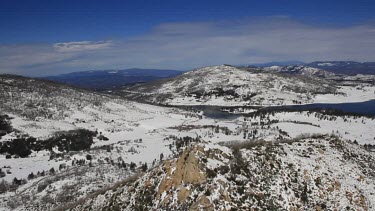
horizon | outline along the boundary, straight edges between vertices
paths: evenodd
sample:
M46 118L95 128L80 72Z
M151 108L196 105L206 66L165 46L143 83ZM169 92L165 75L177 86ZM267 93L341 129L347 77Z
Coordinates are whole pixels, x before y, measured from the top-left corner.
M367 63L374 63L370 61L368 62L363 62L348 60L343 60L337 61L339 60L335 61L315 61L308 63L303 62L299 61L273 61L261 63L239 64L217 64L205 66L196 67L191 69L178 69L146 68L132 67L128 68L106 69L100 69L82 70L74 71L70 72L53 74L49 75L34 76L30 76L26 74L0 73L0 75L11 75L28 77L39 78L44 78L58 76L73 74L77 73L98 72L116 71L131 70L153 70L168 71L172 71L187 72L207 67L226 65L237 67L248 66L260 67L281 66L279 67L286 66L293 66L306 65L312 63L319 63L340 62L344 62ZM278 64L273 64L276 63Z
M39 76L39 77L43 78L43 77L67 75L77 73L81 73L107 71L112 71L133 70L137 70L135 69L144 70L151 70L170 71L174 71L187 72L207 67L224 65L228 65L237 67L246 66L262 67L275 66L293 66L306 65L312 63L318 62L319 63L340 62L344 62L367 63L373 63L373 61L368 61L364 62L349 60L337 60L335 61L313 61L308 63L299 61L272 61L261 63L238 64L216 64L205 66L201 66L188 69L174 69L152 68L145 68L133 67L127 68L105 69L101 69L83 70L68 72L60 74L51 75ZM29 75L19 75L21 76L25 76L27 77ZM278 64L273 64L276 63Z
M275 1L269 0L264 2L248 1L238 1L230 3L223 1L186 1L182 2L166 1L159 2L143 1L52 1L2 1L0 24L2 31L0 35L0 73L15 74L27 76L49 76L77 72L113 69L164 69L185 71L200 67L224 64L240 65L292 61L307 63L318 61L347 61L368 62L375 61L375 13L375 1L340 1L336 0L324 1Z

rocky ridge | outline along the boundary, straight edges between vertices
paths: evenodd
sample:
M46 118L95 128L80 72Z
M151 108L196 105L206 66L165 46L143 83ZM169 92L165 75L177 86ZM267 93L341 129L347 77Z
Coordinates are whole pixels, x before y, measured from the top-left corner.
M324 135L315 136L275 143L261 141L231 144L227 147L208 144L201 144L185 149L178 158L166 161L159 166L153 169L132 183L107 192L94 198L90 199L71 210L250 210L254 209L269 210L358 210L371 210L375 208L375 182L374 154L353 143L341 141L337 137Z

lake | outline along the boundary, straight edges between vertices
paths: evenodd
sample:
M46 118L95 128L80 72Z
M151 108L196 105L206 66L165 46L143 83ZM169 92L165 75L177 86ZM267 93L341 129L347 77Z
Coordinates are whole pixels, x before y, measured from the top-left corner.
M327 109L331 110L335 110L350 114L364 115L368 116L375 117L375 100L369 100L371 101L348 103L334 103L330 104L326 103L322 103L299 105L277 106L264 107L254 106L239 106L233 107L211 106L202 105L194 106L183 106L198 110L203 111L203 115L209 118L218 119L234 119L240 116L247 115L240 113L231 113L222 110L235 109L258 109L261 111L272 111L270 110L279 111L312 111L327 110Z
M371 100L369 101L362 102L346 103L334 103L330 104L324 103L309 104L303 105L279 106L276 107L283 107L289 109L301 111L316 110L331 109L341 111L347 113L359 114L360 115L375 116L375 100ZM272 107L268 107L265 109L273 109Z

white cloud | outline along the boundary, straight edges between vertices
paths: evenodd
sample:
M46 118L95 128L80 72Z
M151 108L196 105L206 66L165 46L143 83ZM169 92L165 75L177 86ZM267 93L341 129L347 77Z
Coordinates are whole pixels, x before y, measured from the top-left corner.
M110 41L99 41L95 42L91 41L82 41L78 42L73 42L57 43L53 45L56 50L60 52L82 51L92 50L96 50L105 49L111 46L112 42Z
M72 42L52 44L0 46L0 72L6 72L33 75L45 75L94 69L131 68L131 67L152 68L187 69L208 65L228 63L233 64L243 64L276 61L297 60L309 62L316 60L344 60L375 61L375 46L374 25L369 24L348 26L344 27L311 25L295 21L286 17L265 17L267 18L250 19L234 21L183 23L168 23L157 26L149 33L121 40L105 41L94 41Z

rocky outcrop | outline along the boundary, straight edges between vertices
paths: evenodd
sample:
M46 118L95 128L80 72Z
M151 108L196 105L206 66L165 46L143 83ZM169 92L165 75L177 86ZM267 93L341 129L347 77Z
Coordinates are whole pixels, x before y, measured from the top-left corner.
M172 188L177 188L182 185L187 184L198 185L203 183L206 181L206 177L205 172L200 169L199 160L197 156L197 152L202 152L202 147L197 147L190 150L185 150L182 154L177 160L167 161L164 164L164 168L165 176L159 186L158 191L159 196L165 192L168 192Z
M368 152L361 146L352 143L341 141L337 137L321 136L322 137L306 138L298 141L285 143L275 143L243 144L229 148L223 146L200 144L184 150L178 158L166 161L161 165L147 173L132 184L124 186L93 199L86 201L84 205L78 206L75 210L235 210L366 210L375 210L375 156L373 152Z

